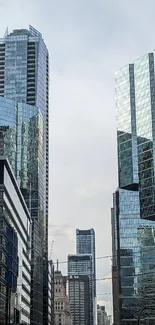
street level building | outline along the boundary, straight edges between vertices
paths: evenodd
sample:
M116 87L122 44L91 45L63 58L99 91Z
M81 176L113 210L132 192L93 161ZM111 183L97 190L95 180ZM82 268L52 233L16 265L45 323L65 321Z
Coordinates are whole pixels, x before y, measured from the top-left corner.
M32 220L32 257L31 280L31 319L32 325L42 325L42 320L47 325L48 317L46 311L46 307L48 303L48 285L46 281L48 277L48 268L47 264L48 256L48 159L49 161L48 138L49 106L49 57L47 48L40 32L39 32L30 25L29 30L25 29L21 29L13 30L10 34L7 29L4 37L0 39L0 97L14 101L17 105L28 105L32 107L36 110L36 106L42 116L42 132L39 125L35 135L31 135L32 141L36 134L42 134L43 144L42 146L43 154L39 155L37 164L35 151L30 158L34 159L34 167L29 160L29 154L26 158L27 142L22 144L22 148L26 146L23 150L24 157L19 157L22 153L16 150L16 147L14 143L14 154L12 158L8 152L9 159L15 160L16 176L27 205L30 209ZM14 110L12 114L0 106L0 124L5 119L9 127L12 122ZM26 125L22 129L26 136L27 129ZM18 148L22 140L18 135ZM29 119L29 107L27 106L27 116ZM34 182L33 173L38 175ZM35 144L41 143L39 137ZM34 284L37 282L41 283L38 287ZM8 150L13 151L11 147L12 141ZM31 167L31 172L26 172ZM3 146L3 140L0 145ZM23 164L21 168L21 159ZM24 177L24 183L21 181ZM43 168L42 172L38 171ZM31 198L31 207L30 204L30 196ZM20 121L18 126L20 129ZM14 133L12 136L14 141ZM21 116L18 116L20 120Z
M90 302L89 283L89 277L84 275L75 276L70 275L67 279L67 292L69 299L71 312L72 318L72 325L89 325L90 319L90 305L89 300Z
M57 269L54 274L54 313L55 317L54 321L54 325L72 325L72 319L70 310L70 306L68 297L66 294L66 277L63 276L61 272Z
M155 195L155 107L155 84L154 51L138 59L132 64L127 65L116 72L116 105L117 127L118 167L118 182L119 186L113 196L112 221L112 240L113 262L112 270L113 280L113 309L114 324L119 324L132 325L137 324L139 316L151 325L155 325L155 309L152 303L155 298Z
M31 271L30 233L30 214L8 161L5 157L0 157L0 324L18 323L27 325L30 324L30 317Z

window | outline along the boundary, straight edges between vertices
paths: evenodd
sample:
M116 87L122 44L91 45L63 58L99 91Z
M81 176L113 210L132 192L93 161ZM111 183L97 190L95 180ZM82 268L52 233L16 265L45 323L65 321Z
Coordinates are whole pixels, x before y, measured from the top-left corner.
M22 276L25 281L30 285L31 284L30 281L27 276L26 276L24 272L22 272Z
M30 292L27 287L23 284L22 283L22 288L28 296L30 296Z
M4 267L0 267L0 276L4 278L5 278L5 271Z
M4 229L3 228L3 220L0 220L0 230Z

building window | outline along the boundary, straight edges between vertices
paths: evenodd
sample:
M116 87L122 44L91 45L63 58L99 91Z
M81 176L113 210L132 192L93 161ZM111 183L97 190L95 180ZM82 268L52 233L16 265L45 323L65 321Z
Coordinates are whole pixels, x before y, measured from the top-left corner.
M3 220L0 220L0 230L3 230Z

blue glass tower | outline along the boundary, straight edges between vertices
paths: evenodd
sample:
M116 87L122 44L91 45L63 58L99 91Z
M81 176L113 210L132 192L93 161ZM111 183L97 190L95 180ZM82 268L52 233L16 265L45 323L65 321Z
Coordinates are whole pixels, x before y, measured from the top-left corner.
M32 221L32 256L31 279L31 324L47 324L48 314L46 307L48 304L48 285L47 281L48 275L48 179L48 162L49 158L48 145L49 98L49 58L48 51L41 34L30 25L29 30L25 29L14 30L11 34L6 31L4 38L0 39L0 96L7 100L12 100L9 105L15 108L7 110L8 102L4 103L0 102L0 122L2 139L0 145L5 154L9 158L27 205L30 209ZM17 121L12 122L16 115ZM42 152L37 157L38 150ZM40 117L36 123L36 116ZM33 151L33 146L38 148ZM3 135L5 139L3 142Z
M152 302L155 298L155 82L154 53L150 53L132 63L116 71L116 105L117 127L118 165L118 180L119 186L113 197L112 220L113 279L113 292L114 324L136 324L139 317L144 318L151 324L155 324L155 309Z

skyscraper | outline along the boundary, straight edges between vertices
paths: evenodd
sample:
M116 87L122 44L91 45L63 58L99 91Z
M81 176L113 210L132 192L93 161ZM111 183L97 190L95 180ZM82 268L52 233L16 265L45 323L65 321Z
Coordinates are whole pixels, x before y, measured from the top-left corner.
M97 313L96 294L96 268L95 249L95 233L94 229L83 230L77 229L76 232L76 253L79 254L91 254L92 256L92 265L93 273L92 275L93 279L92 283L93 289L93 297L92 295L93 303L93 313L94 325L97 321Z
M79 254L90 254L92 255L93 271L93 279L94 293L94 297L96 297L96 280L95 282L96 276L96 269L95 250L95 233L94 229L83 230L77 229L76 232L76 253Z
M29 30L25 29L15 30L9 34L7 30L0 42L0 96L4 97L13 101L17 107L17 111L20 105L25 105L25 116L30 114L28 105L32 106L30 111L38 109L42 117L34 134L30 138L36 137L35 142L40 145L40 139L38 136L42 127L42 136L43 141L42 146L43 151L37 160L34 151L31 157L27 153L27 142L26 137L29 137L25 123L22 130L25 134L24 142L22 144L22 152L15 149L19 148L22 140L18 132L17 142L17 148L14 142L14 152L15 174L28 207L30 208L32 223L32 256L31 279L31 319L32 324L42 324L42 316L44 312L43 304L45 307L45 314L48 301L48 284L46 280L48 279L48 265L47 261L48 257L48 154L48 138L49 102L48 98L49 90L48 51L40 33L30 25ZM4 115L8 124L9 129L12 122L12 115L7 115L4 109L5 103L4 106L0 106L0 127L4 125ZM9 159L12 160L12 156L8 151ZM0 145L3 150L3 138ZM17 121L18 129L20 128L20 122ZM47 322L48 316L44 318L44 322ZM13 149L7 145L7 150ZM20 121L22 112L18 116ZM2 134L5 128L1 128ZM6 149L6 146L4 146L4 153ZM16 128L13 132L16 134ZM36 177L34 181L34 174Z
M68 276L67 283L67 291L69 298L70 306L72 317L72 325L89 325L90 317L90 305L89 300L90 302L89 282L89 277L85 275L80 275L76 276L72 275L74 276Z
M116 103L117 125L118 165L119 186L113 197L112 220L113 279L114 319L114 324L135 324L140 316L148 320L150 324L155 324L155 309L152 303L155 297L155 131L155 86L154 53L150 53L117 71L116 76Z
M94 294L93 281L93 268L92 255L90 254L80 254L78 255L68 255L68 276L80 276L80 275L84 276L88 276L89 282L89 308L90 312L89 317L90 315L89 324L92 325L94 324L94 312L93 308L94 304L93 296ZM75 315L73 317L75 320ZM73 313L73 308L72 311ZM78 320L79 322L79 317Z

